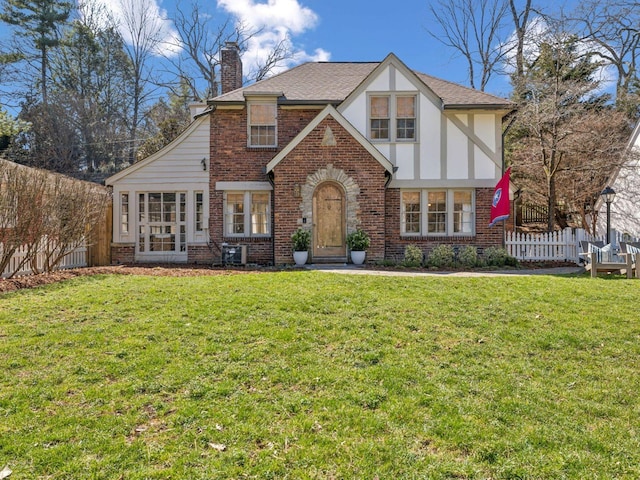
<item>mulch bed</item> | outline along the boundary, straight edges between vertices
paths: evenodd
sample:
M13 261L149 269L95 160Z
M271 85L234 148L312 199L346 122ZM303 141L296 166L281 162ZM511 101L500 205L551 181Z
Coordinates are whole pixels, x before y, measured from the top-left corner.
M43 274L24 276L8 279L0 279L0 293L14 291L26 288L31 288L75 278L80 276L110 274L132 275L163 276L181 277L231 275L246 273L253 273L269 270L263 269L244 269L219 268L207 266L190 265L186 266L176 265L154 265L136 266L121 265L113 266L92 267L64 270Z

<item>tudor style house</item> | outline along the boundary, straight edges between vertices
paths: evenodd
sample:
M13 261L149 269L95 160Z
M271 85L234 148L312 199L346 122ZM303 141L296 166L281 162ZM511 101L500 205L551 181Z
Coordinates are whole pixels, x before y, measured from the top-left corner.
M112 258L117 262L169 261L182 262L221 262L225 245L240 245L250 264L292 264L291 235L299 226L311 232L310 262L345 262L348 258L346 235L359 227L371 237L367 260L401 259L407 244L419 245L426 252L438 244L500 246L503 240L503 226L488 227L493 190L502 173L502 121L514 106L506 100L413 71L392 53L380 62L320 62L304 64L249 86L242 87L242 66L237 45L228 43L222 53L222 95L209 100L207 107L180 137L157 153L106 180L114 189L114 210Z

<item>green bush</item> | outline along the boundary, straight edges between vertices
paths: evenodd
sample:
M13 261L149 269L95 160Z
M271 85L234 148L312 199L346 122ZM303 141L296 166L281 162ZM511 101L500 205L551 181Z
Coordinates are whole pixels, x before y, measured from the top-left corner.
M435 247L430 253L428 257L428 265L434 267L439 268L446 267L450 267L454 266L455 260L455 253L453 247L450 245L442 244Z
M506 249L499 247L489 247L484 250L484 260L488 266L495 266L499 267L506 266L517 266L519 262L515 258L509 255Z
M459 253L458 260L462 266L472 268L478 266L479 261L476 247L468 245L463 248Z
M346 242L348 246L351 251L365 251L370 245L370 238L366 232L358 228L357 230L347 235Z
M423 251L418 246L414 245L409 245L405 247L404 256L403 260L402 265L406 267L418 267L422 265L423 259Z
M293 251L307 251L309 248L311 239L311 235L309 231L304 229L300 227L294 233L291 238L293 246Z

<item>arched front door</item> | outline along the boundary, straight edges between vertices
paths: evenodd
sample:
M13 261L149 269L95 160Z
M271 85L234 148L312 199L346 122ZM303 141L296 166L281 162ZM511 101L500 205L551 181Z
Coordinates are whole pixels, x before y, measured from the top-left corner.
M312 253L314 261L346 261L345 231L346 227L345 214L345 195L343 189L334 182L324 182L316 188L313 198L313 246Z

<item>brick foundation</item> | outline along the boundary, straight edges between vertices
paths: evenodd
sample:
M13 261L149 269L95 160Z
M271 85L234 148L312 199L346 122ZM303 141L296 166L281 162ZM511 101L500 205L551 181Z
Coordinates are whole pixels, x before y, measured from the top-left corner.
M111 263L115 265L120 264L131 264L135 262L135 244L119 244L111 243Z

